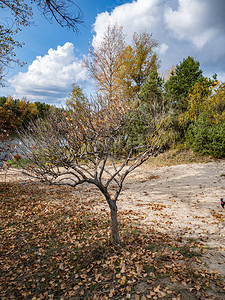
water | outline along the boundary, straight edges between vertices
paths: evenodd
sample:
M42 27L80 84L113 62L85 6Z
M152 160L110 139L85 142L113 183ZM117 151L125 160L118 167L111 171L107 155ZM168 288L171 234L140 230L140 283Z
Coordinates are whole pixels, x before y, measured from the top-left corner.
M4 162L9 160L17 153L19 153L18 149L18 145L21 145L21 141L19 140L18 136L14 136L7 139L6 139L3 141L0 140L0 168L3 166Z

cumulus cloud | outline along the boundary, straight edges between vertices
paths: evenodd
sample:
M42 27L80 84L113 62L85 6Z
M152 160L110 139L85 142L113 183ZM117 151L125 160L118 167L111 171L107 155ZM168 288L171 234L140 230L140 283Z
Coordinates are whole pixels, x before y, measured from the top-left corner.
M138 32L145 31L150 34L152 33L154 35L152 37L157 40L159 46L155 49L159 55L162 62L166 62L162 59L164 55L167 55L167 63L170 64L169 60L169 56L171 52L167 34L165 30L164 22L163 17L167 1L165 0L139 0L128 3L116 7L113 11L109 12L104 12L97 15L96 20L93 26L94 33L93 42L92 41L93 47L100 42L108 25L117 23L123 26L126 37L126 42L131 43L134 32ZM176 0L171 0L172 7L174 7Z
M38 56L28 68L28 72L24 73L20 72L10 81L12 86L15 88L15 96L19 98L25 97L31 101L41 101L49 103L60 104L70 91L72 83L76 82L78 84L84 85L87 81L87 72L83 67L81 62L74 54L74 45L68 42L63 46L58 46L56 50L50 49L48 50L48 54L42 57Z
M153 38L157 40L159 44L156 50L158 53L162 63L162 72L173 64L177 64L189 55L200 61L201 68L208 67L214 70L218 68L222 72L225 68L225 0L167 0L137 0L135 1L118 6L110 12L104 12L97 15L96 20L93 26L94 33L93 44L99 43L104 33L107 26L116 22L124 27L124 31L126 35L127 43L131 42L131 39L134 32L146 31L153 34Z
M108 24L112 24L117 23L123 26L126 32L127 37L127 41L130 41L132 37L134 32L137 32L141 30L145 30L151 28L155 28L160 21L161 12L160 14L161 7L159 0L138 0L131 3L127 3L116 7L111 13L105 12L97 15L96 20L93 27L95 34L93 41L94 45L99 42L104 34L106 28Z
M179 4L178 8L174 10L170 7L167 7L164 15L166 23L168 27L175 35L178 39L182 39L191 41L196 47L201 48L209 41L219 34L221 34L221 28L223 31L225 25L224 21L225 13L225 2L220 0L210 1L212 0L179 0Z

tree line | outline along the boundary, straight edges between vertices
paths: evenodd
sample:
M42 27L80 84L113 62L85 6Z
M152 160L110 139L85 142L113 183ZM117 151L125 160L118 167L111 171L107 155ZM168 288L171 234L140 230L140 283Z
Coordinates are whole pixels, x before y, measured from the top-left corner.
M134 33L131 44L126 44L122 27L117 24L108 27L101 43L90 48L90 53L84 63L95 83L98 101L103 98L112 103L124 113L129 110L128 117L130 121L126 126L126 142L135 147L145 145L149 138L160 122L164 120L161 130L161 151L177 147L190 147L199 154L208 154L217 158L225 157L225 104L224 83L218 81L215 74L212 78L203 77L203 71L200 67L200 63L190 56L184 59L177 65L172 67L165 78L159 75L160 62L155 49L157 42L147 32ZM30 119L39 117L43 118L45 113L52 109L50 105L38 102L30 103L26 99L21 100L3 97L0 100L0 117L2 130L7 130L11 132L26 125ZM66 102L68 107L77 110L90 101L81 88L75 84Z
M49 110L54 108L51 105L39 102L32 103L25 99L20 100L18 99L14 99L11 97L6 97L2 96L4 97L0 97L0 114L1 130L0 128L1 133L6 132L10 134L14 133L22 127L26 126L30 120L37 118L44 118L44 116Z
M14 99L11 97L6 97L2 96L4 97L0 97L0 167L2 167L4 162L10 159L12 155L15 151L13 141L14 137L18 130L22 128L26 128L29 123L32 120L38 119L36 118L44 119L46 114L53 110L58 109L48 104L43 103L39 102L31 103L25 99L20 100L18 99Z
M224 85L216 80L216 77L210 78L204 77L199 62L192 57L186 58L176 66L172 67L171 72L167 72L167 78L160 77L158 71L161 64L155 51L158 44L152 37L152 35L145 32L134 33L132 42L129 46L125 41L125 35L121 26L115 24L108 27L100 44L90 48L89 57L84 63L96 85L98 96L107 97L118 105L124 105L118 102L126 103L127 108L132 106L136 108L136 112L130 113L130 121L128 138L135 146L145 144L152 126L158 122L163 115L167 114L161 148L166 149L180 145L188 146L200 154L209 154L217 158L224 157ZM12 17L11 22L3 22L0 26L0 40L2 47L0 58L0 85L4 85L5 70L14 63L23 65L24 63L15 58L15 48L22 47L22 43L15 40L14 36L25 27L32 26L33 8L36 4L42 14L49 20L54 19L61 26L66 26L74 31L78 31L77 25L82 22L82 13L73 0L65 2L47 0L23 1L15 1L1 0L0 5L1 9L10 13ZM10 100L0 102L0 123L2 130L11 131L28 123L28 120L40 114L42 104L35 104L37 108L23 100L11 100L16 103L10 104ZM76 85L74 85L71 95L75 94ZM70 103L72 99L70 95Z
M184 59L177 65L172 67L165 78L159 75L160 62L155 51L157 43L147 32L134 33L130 46L126 44L122 26L117 25L109 26L101 43L90 49L89 57L84 61L91 77L95 82L98 95L107 99L125 111L129 108L133 108L129 113L130 122L126 130L127 140L134 146L144 146L161 120L165 119L162 130L161 150L177 147L190 147L199 154L207 154L217 158L225 157L225 102L224 83L218 81L216 74L211 78L203 77L203 71L200 67L200 63L190 56ZM83 101L85 95L80 88L74 85L68 103Z

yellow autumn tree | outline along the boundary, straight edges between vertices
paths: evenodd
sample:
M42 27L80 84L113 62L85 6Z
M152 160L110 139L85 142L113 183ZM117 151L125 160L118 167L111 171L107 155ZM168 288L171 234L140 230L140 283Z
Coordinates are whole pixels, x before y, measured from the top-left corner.
M90 47L89 56L85 61L85 65L87 68L98 89L103 95L108 97L112 101L121 102L129 102L136 97L141 88L151 72L155 71L159 66L159 61L154 49L157 45L157 43L152 37L152 35L145 32L138 33L134 33L131 45L127 45L125 42L125 36L123 32L123 28L116 23L113 26L109 25L101 41L97 45Z
M152 72L157 70L159 66L159 62L158 57L155 51L155 47L159 44L152 38L152 34L148 34L146 31L139 33L134 33L132 43L126 47L123 57L124 59L122 71L120 75L120 80L123 87L125 93L127 93L131 99L135 97L138 93L150 74Z
M208 100L207 103L208 104L206 108L209 115L210 114L213 118L213 120L215 124L225 122L225 83L218 83L213 90L213 92L211 96Z
M189 93L188 98L188 105L186 113L182 114L179 118L180 122L193 122L197 121L198 117L201 115L209 121L214 124L216 124L225 120L225 83L221 83L216 80L205 78L205 79L195 84L193 90Z
M188 124L188 128L185 136L187 145L191 147L196 153L210 155L216 158L225 158L225 83L220 83L217 81L205 80L205 86L198 84L196 84L192 92L189 97L188 109L186 115L186 119L189 123Z

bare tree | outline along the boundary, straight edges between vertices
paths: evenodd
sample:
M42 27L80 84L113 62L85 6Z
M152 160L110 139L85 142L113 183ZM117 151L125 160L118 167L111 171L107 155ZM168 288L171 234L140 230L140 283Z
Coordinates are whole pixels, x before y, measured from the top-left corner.
M68 185L74 187L84 183L89 183L95 185L101 192L104 196L109 206L111 214L111 232L112 242L116 244L120 242L118 229L117 212L117 200L122 189L124 181L128 174L143 163L152 155L156 153L160 136L161 121L149 140L149 143L144 146L135 148L131 148L127 142L127 137L125 134L128 120L127 115L127 109L118 108L109 101L99 97L95 102L91 103L82 98L82 101L77 100L74 104L75 110L72 104L62 113L56 112L52 114L44 121L39 121L30 125L29 130L23 132L20 136L22 142L22 146L20 152L26 161L26 165L21 165L24 169L25 173L50 184L59 185Z
M125 41L125 36L123 32L123 28L116 23L112 26L108 25L103 37L99 42L95 42L95 45L90 47L89 51L89 55L84 61L85 66L89 72L91 77L95 82L98 89L103 95L105 95L113 101L119 98L121 93L121 83L120 79L121 69L123 68L124 62L123 54L126 46Z
M51 21L51 19L55 19L60 26L65 27L66 27L73 30L74 31L78 31L77 24L79 24L83 22L82 20L83 16L81 11L80 9L73 0L69 0L65 1L59 0L55 1L49 0L42 1L44 0L37 0L33 1L41 8L41 11L46 18Z

